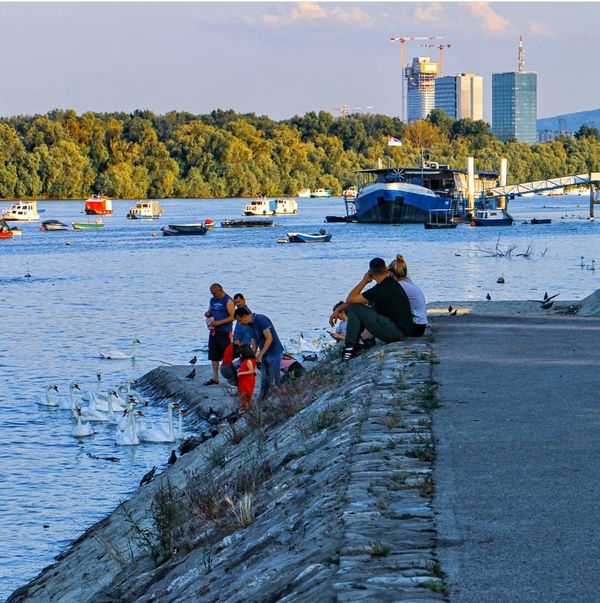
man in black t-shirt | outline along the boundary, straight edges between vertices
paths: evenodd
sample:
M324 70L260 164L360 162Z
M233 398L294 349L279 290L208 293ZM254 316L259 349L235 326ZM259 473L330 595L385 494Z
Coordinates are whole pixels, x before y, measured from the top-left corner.
M385 261L380 258L373 258L369 264L369 270L347 296L346 303L338 307L330 317L330 324L334 325L340 312L346 309L348 318L343 358L347 360L356 354L359 337L361 332L366 329L374 336L388 343L401 340L413 334L413 326L412 313L409 300L402 286L392 277L388 275L387 267ZM363 293L363 288L374 279L377 284Z

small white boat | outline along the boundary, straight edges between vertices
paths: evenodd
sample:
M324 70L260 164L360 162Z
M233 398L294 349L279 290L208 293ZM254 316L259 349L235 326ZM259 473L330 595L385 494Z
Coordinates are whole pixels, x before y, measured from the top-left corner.
M34 200L33 202L15 202L3 212L1 218L7 221L34 221L39 220L40 216L37 210L37 204Z
M297 202L292 199L275 199L273 202L274 207L273 212L276 215L282 215L297 214Z
M164 209L160 208L159 201L140 201L133 207L129 211L127 215L127 219L157 219L164 213Z
M273 210L271 209L270 202L265 198L260 198L262 199L257 199L245 205L243 209L243 215L258 215L262 216L267 215L273 215Z
M318 233L287 233L287 236L290 243L317 243L330 242L333 234L327 233L323 229Z
M506 210L498 209L487 209L483 210L475 210L472 220L470 224L472 226L484 227L493 226L510 226L514 224L514 220Z
M310 196L312 198L317 198L330 197L332 192L328 189L320 188L313 191L311 191Z
M309 188L305 188L307 189L302 189L299 191L298 192L297 196L301 198L310 198L311 196L311 189Z
M343 196L344 200L351 199L356 199L357 195L358 195L358 191L356 186L350 186L349 188L344 190L343 192Z

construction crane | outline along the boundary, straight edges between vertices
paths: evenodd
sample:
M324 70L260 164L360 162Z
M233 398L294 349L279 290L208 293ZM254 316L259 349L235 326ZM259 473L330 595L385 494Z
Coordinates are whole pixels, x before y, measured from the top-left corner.
M438 62L439 66L439 77L443 76L443 53L444 49L451 47L451 44L421 44L420 47L437 48L439 51L439 58Z
M428 40L439 40L444 39L440 36L397 36L390 37L390 42L400 42L401 58L401 67L402 71L401 80L401 118L404 123L405 120L405 66L406 68L405 59L405 45L407 41Z

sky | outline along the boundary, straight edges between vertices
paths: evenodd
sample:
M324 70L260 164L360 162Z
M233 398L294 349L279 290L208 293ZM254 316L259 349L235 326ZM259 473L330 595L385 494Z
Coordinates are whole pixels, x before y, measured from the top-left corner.
M344 104L353 110L400 116L400 45L389 41L390 36L443 36L441 43L451 45L444 52L444 75L472 71L484 77L484 119L491 121L491 73L516 70L519 34L524 36L526 70L538 72L538 118L600 108L600 80L595 63L600 53L600 2L136 2L132 3L110 2L0 2L0 47L4 73L0 90L0 115L43 114L55 108L102 112L148 109L161 114L174 109L202 115L216 109L252 112L278 120L322 109L337 115ZM437 61L438 50L419 46L424 42L406 42L407 63L415 56L428 56Z

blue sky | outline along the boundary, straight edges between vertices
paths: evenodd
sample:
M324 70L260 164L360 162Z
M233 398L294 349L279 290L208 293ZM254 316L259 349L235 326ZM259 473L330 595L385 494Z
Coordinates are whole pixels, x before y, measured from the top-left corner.
M526 69L538 72L538 118L600 107L600 84L595 65L600 52L600 3L534 2L362 2L297 2L74 3L0 3L2 30L0 45L4 75L0 89L0 115L44 113L54 108L71 108L77 111L130 111L140 108L162 113L174 109L203 114L217 108L265 114L277 120L309 111L328 110L345 105L391 115L400 115L400 45L389 43L389 36L443 36L443 42L452 45L444 54L444 74L471 71L484 76L485 118L491 121L491 73L516 70L518 37L524 34ZM407 61L418 54L437 60L437 50L419 47L420 42L407 42Z

